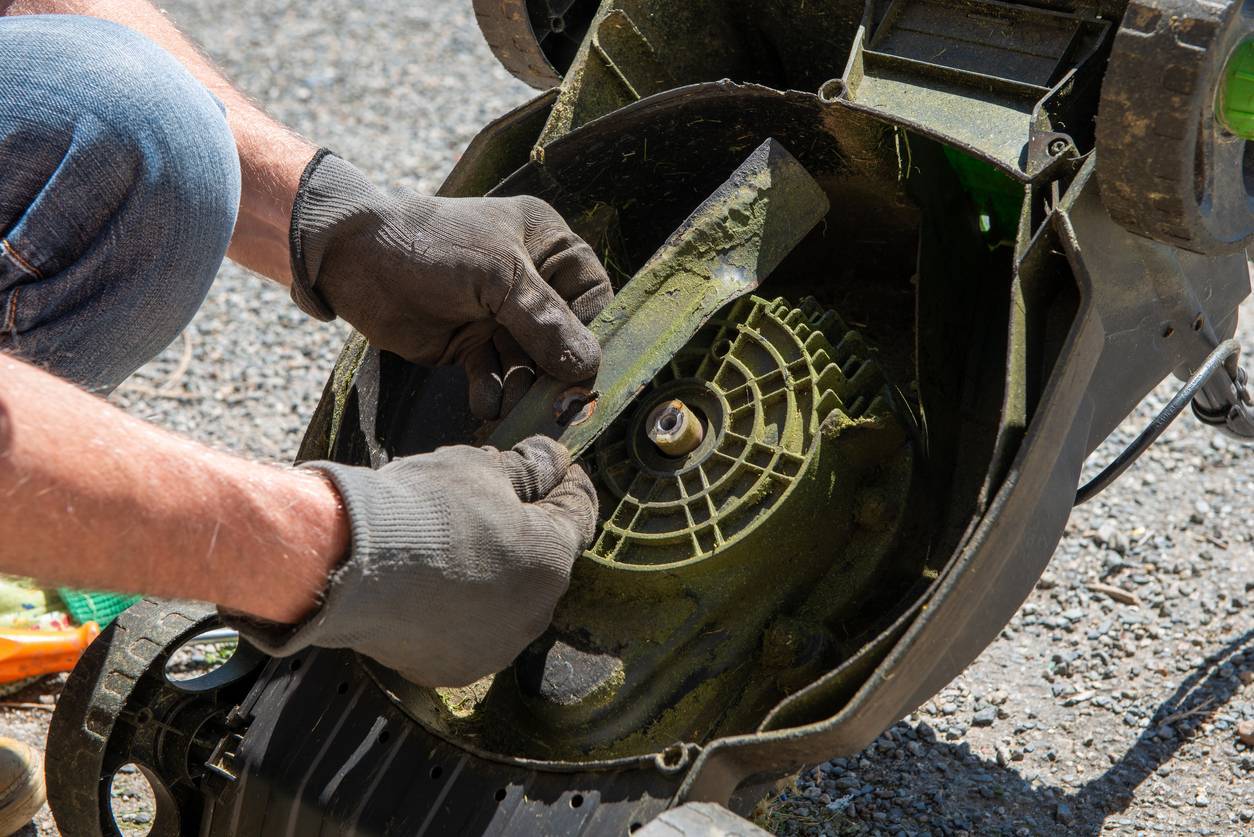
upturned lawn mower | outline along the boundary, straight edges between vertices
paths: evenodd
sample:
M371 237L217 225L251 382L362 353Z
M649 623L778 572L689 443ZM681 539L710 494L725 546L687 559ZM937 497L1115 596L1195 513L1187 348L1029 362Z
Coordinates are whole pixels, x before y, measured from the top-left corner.
M153 835L542 834L716 833L748 827L733 814L799 767L858 751L958 675L1002 630L1046 567L1072 507L1110 483L1181 409L1239 438L1254 436L1254 412L1233 338L1238 304L1250 293L1246 247L1254 230L1254 4L1192 0L602 0L474 0L493 52L516 76L548 91L486 126L441 187L443 196L535 195L553 204L599 254L616 284L616 301L592 324L606 358L596 379L576 388L541 379L515 411L494 428L472 420L460 370L421 368L350 338L310 425L299 456L373 465L454 442L505 445L539 431L567 443L598 485L602 521L547 634L498 675L464 689L424 689L351 652L318 650L273 660L243 645L225 665L195 681L170 681L164 667L174 650L216 624L209 606L145 600L111 625L69 679L49 739L48 798L65 835L115 834L110 779L123 764L137 764L157 793ZM1155 385L1173 373L1187 385L1131 449L1076 493L1085 459Z

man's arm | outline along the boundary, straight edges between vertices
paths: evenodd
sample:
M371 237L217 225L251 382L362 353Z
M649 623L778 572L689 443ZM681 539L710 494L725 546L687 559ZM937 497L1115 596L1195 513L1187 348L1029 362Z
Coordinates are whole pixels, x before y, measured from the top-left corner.
M135 419L51 375L0 353L0 571L80 586L211 601L259 648L283 656L311 646L354 648L424 685L463 685L503 668L550 624L556 603L567 587L573 560L595 535L595 488L559 443L537 436L506 452L458 445L392 461L377 471L322 461L297 470L257 464L206 448Z
M0 571L71 585L205 600L277 622L296 622L313 609L332 569L349 551L349 524L337 491L318 471L281 468L245 461L178 437L132 417L69 384L6 355L0 354Z
M289 252L289 232L293 203L303 169L315 153L316 147L264 113L257 105L233 87L212 63L148 0L0 0L0 15L37 14L74 14L106 19L139 31L172 54L226 106L227 118L239 151L243 184L239 216L228 255L237 262L288 287L292 282Z

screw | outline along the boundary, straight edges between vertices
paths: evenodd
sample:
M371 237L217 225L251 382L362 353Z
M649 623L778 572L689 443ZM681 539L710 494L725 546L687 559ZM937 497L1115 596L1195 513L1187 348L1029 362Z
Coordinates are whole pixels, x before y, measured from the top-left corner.
M562 427L577 425L582 423L592 416L596 408L596 400L600 396L599 392L576 386L565 390L554 403L553 407L556 423Z
M1070 143L1066 140L1062 138L1055 138L1049 142L1047 147L1048 153L1052 156L1057 156L1066 151Z

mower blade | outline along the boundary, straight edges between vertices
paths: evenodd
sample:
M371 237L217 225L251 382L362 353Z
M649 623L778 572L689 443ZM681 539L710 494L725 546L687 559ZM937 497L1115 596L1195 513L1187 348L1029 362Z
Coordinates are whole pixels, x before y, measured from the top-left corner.
M732 300L754 290L825 215L829 206L825 193L798 161L778 142L768 138L677 229L589 326L603 348L601 364L595 380L574 386L551 377L541 377L489 437L488 443L502 450L532 435L542 434L560 441L575 456L580 455L715 313Z

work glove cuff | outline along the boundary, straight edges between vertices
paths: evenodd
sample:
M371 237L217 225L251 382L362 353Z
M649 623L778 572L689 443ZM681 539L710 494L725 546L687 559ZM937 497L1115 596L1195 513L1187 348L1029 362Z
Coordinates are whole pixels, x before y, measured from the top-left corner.
M330 574L316 610L296 625L277 623L240 613L220 611L225 623L238 629L247 640L271 656L288 656L309 647L358 647L374 633L367 621L376 613L393 611L391 599L397 592L371 576L384 576L392 563L432 563L448 552L452 540L450 515L445 500L434 486L409 484L403 487L367 468L354 467L318 460L297 467L318 469L332 481L341 496L350 524L350 549L348 557ZM423 586L420 571L411 574L408 594ZM414 612L422 608L422 595L408 601Z
M336 314L321 286L326 283L320 270L324 255L331 249L345 227L379 218L381 205L387 200L358 168L324 148L318 150L303 171L293 205L289 236L289 250L292 275L291 298L300 309L314 318L324 321L335 320Z

